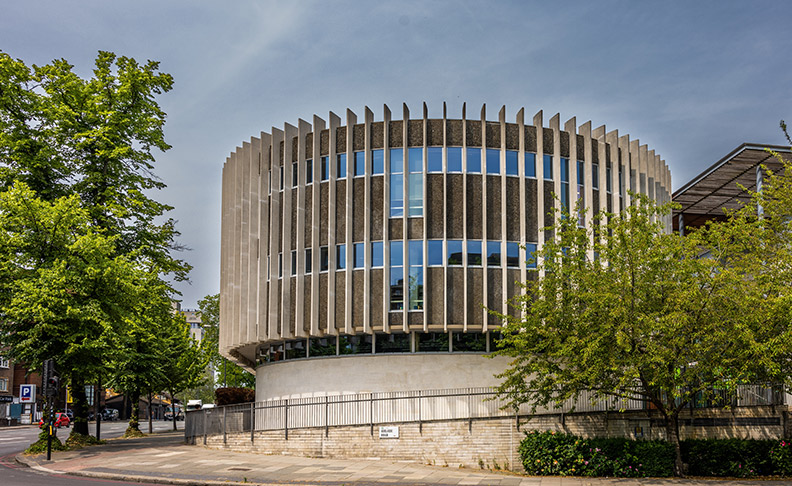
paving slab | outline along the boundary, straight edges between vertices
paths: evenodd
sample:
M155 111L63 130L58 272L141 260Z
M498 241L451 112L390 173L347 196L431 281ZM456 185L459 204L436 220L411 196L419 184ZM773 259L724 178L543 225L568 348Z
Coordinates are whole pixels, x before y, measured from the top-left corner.
M362 486L392 485L409 486L451 485L531 486L741 486L755 485L770 486L792 483L787 481L729 481L682 479L622 479L592 478L530 477L503 472L432 466L409 462L366 459L336 459L247 453L212 449L199 445L185 445L182 432L169 432L133 439L113 439L104 444L75 451L53 452L52 461L47 461L45 455L29 456L17 455L18 462L51 474L66 474L107 479L154 482L183 485L278 485L333 486L349 485Z

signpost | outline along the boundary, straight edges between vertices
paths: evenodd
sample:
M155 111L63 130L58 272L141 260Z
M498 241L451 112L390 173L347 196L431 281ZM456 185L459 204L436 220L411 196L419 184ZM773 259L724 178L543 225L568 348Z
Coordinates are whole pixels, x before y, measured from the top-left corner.
M36 397L36 384L21 384L20 387L20 403L35 403Z

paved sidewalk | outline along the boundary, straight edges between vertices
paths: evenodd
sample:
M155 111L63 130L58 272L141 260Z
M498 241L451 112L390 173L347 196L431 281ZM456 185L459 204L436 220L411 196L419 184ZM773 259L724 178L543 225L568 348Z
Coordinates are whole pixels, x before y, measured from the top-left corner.
M17 456L17 461L48 473L77 475L99 478L187 485L230 485L243 484L339 486L343 485L378 486L383 484L416 486L426 485L581 486L684 485L731 486L792 484L785 481L731 481L650 479L642 480L623 479L551 478L526 477L505 473L420 465L416 463L363 459L330 459L289 456L274 456L209 449L199 445L184 445L183 434L170 432L129 440L110 440L106 445L90 447L76 451L53 453L53 461L46 461L46 456Z

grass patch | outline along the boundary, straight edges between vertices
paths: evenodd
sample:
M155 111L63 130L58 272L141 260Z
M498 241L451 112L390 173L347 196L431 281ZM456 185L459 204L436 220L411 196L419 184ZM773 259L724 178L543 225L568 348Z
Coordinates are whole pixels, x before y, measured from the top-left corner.
M105 441L96 439L96 437L89 435L85 435L73 432L72 432L67 439L65 444L69 450L74 450L89 446L104 444L107 442Z

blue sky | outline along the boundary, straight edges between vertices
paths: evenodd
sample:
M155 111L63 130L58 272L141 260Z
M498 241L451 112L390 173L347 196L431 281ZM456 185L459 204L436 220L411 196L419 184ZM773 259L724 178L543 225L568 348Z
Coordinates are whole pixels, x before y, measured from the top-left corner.
M546 119L559 112L563 121L572 117L626 133L655 149L669 164L676 189L743 142L784 144L778 120L792 120L792 36L788 34L792 1L680 1L648 2L621 1L513 2L417 1L314 1L270 2L242 0L232 2L186 1L72 1L0 0L0 49L30 64L65 58L83 75L89 75L97 50L107 50L143 61L150 58L175 77L174 90L158 99L169 116L165 134L173 149L157 156L157 173L169 187L156 197L174 206L183 244L193 249L182 256L194 266L191 284L181 285L185 307L195 307L199 298L219 290L220 173L225 158L237 145L262 131L333 111L341 115L349 107L361 117L367 104L381 120L383 103L398 113L403 101L417 114L425 100L432 116L440 116L443 102L448 102L450 117L459 117L463 101L476 115L484 102L491 120L505 104L510 122L522 106L530 116L543 109Z

